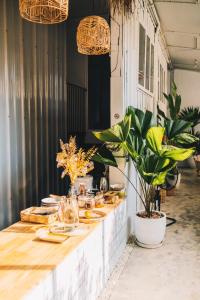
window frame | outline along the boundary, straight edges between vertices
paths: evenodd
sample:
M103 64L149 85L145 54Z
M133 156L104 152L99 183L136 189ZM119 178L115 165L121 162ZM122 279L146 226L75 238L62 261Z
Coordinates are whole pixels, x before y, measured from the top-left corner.
M150 36L151 35L148 35L146 30L144 26L140 23L139 24L139 41L138 60L138 78L137 80L139 88L148 94L152 95L154 94L154 90L155 66L155 45L154 40L153 42ZM141 62L140 59L141 58L140 53L140 39L141 27L144 31L145 37L145 43L144 48L145 46L144 53L144 58L143 65L144 69L143 80L143 84L141 84L140 77L141 72L140 71ZM147 42L149 39L149 56L148 54L149 60L149 64L147 67ZM146 84L147 80L147 76L148 78L148 85ZM152 57L152 48L153 50L153 60ZM152 61L153 63L153 72L152 69ZM148 70L148 77L147 74L147 68Z

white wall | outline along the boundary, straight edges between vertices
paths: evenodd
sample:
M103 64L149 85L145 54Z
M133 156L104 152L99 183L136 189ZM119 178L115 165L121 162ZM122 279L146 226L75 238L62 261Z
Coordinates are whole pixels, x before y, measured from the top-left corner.
M115 15L111 22L111 104L111 123L112 125L120 121L122 118L127 106L131 105L143 109L156 110L157 102L158 68L157 69L158 61L162 63L163 69L167 72L167 61L163 52L162 41L159 40L159 30L155 35L155 29L148 11L148 8L143 6L143 1L137 0L135 13L129 18L124 18ZM143 86L139 86L138 81L139 53L139 24L142 24L151 40L154 45L155 56L154 59L154 92L152 93L144 88ZM134 233L134 219L137 210L142 209L140 202L132 186L127 181L127 212L128 234ZM134 185L140 190L140 187L137 174L132 164L127 164L126 168L122 168ZM115 169L110 169L110 183L126 182L125 178ZM162 111L166 107L161 107ZM166 106L164 102L162 106ZM115 118L117 114L118 119Z
M178 92L182 97L182 108L188 106L200 106L200 74L199 72L184 70L180 70L176 69L174 72L174 79L176 84L178 88Z

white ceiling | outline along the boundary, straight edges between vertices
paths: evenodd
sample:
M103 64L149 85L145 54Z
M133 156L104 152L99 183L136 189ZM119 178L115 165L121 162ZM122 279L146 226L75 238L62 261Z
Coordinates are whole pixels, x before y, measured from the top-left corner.
M200 71L200 0L154 0L155 5L161 22L161 26L163 31L174 68L178 68L189 69L196 71Z

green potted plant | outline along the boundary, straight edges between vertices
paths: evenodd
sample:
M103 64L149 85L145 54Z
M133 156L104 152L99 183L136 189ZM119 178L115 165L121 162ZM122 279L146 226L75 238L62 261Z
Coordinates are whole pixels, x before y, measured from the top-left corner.
M192 118L181 117L181 101L182 103L181 95L178 94L177 89L175 82L172 82L172 87L171 91L168 95L164 93L164 95L168 105L168 116L166 116L164 112L157 105L158 117L157 115L158 123L161 124L165 129L165 138L167 143L182 148L188 148L193 147L197 140L193 133L191 129L193 125ZM181 178L181 174L178 168L170 171L168 177L168 185L170 190L174 188L179 186ZM190 158L187 159L190 160Z
M179 119L186 121L191 123L191 134L196 137L196 140L191 142L189 146L191 146L192 145L196 150L192 160L192 158L188 159L188 163L191 168L195 168L196 165L197 173L199 176L200 174L200 132L196 130L196 128L200 123L200 108L198 107L189 106L182 109L179 114Z
M141 189L137 189L133 184L130 178L126 176L129 181L135 190L141 201L143 206L143 210L137 212L135 219L135 234L138 244L144 247L157 247L161 245L165 235L166 221L166 214L155 209L155 199L157 187L165 183L165 179L168 172L176 166L177 161L181 161L187 158L193 153L193 149L187 149L175 147L164 142L165 128L155 125L153 118L153 114L149 111L144 112L138 109L129 106L123 120L112 127L106 130L99 132L94 132L95 137L97 138L110 148L110 146L117 147L125 152L130 158L137 172L140 183ZM117 162L111 152L108 156L102 156L99 151L95 156L95 160L102 163L118 168Z

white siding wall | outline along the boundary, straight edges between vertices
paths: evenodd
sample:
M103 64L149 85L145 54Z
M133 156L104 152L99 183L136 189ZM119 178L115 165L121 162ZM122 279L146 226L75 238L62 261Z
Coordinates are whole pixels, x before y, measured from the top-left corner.
M184 70L180 70L176 69L174 72L174 78L176 85L177 83L178 91L182 97L182 109L183 107L192 106L200 106L200 74L199 72Z
M111 44L112 48L111 55L111 123L112 125L121 120L125 111L127 106L131 105L144 110L147 109L156 112L158 91L157 87L158 79L158 59L161 64L166 74L165 80L166 82L165 86L167 87L167 61L166 56L163 52L162 42L159 30L156 32L150 16L147 10L147 7L143 7L143 4L138 0L136 4L135 14L130 18L124 18L115 16L111 23L111 31L112 39ZM138 84L139 54L139 28L141 22L154 46L155 55L154 58L154 91L153 94ZM137 210L141 208L135 192L130 184L127 183L127 210L128 234L133 233L134 231L134 216ZM137 175L133 167L130 163L124 169L134 185L139 187ZM110 178L111 182L125 182L125 178L114 169L111 169L111 177ZM161 107L164 111L166 104L162 102ZM115 118L117 113L118 119Z

